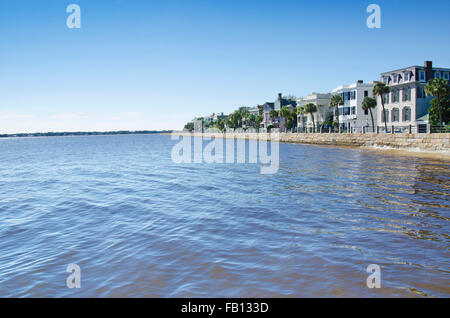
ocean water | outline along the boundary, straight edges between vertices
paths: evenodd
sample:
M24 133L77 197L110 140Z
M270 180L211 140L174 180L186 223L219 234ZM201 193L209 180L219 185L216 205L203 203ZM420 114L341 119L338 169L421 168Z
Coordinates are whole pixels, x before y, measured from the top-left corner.
M450 217L450 161L386 154L374 151L290 144L280 144L280 166L277 174L262 175L257 164L176 164L171 161L171 151L176 142L163 135L120 135L116 136L96 136L0 139L0 297L343 297L450 297L450 281L449 223ZM68 264L78 264L81 269L81 289L71 289L66 286ZM366 267L375 263L381 267L381 289L368 289Z

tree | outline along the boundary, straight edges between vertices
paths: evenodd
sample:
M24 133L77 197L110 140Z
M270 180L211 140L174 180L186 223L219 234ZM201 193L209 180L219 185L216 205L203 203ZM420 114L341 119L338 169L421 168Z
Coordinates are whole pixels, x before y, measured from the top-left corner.
M313 122L313 132L316 132L315 125L314 113L317 112L317 107L316 105L312 103L309 103L304 106L305 108L305 112L310 114Z
M274 110L272 110L269 112L269 116L270 116L272 120L272 124L274 123L275 119L279 116L278 111Z
M221 131L223 132L225 128L225 124L226 124L225 120L221 118L219 118L215 123L215 127Z
M250 112L245 118L247 123L249 126L253 127L255 126L255 122L256 116L254 114L250 114Z
M263 105L259 105L257 106L259 113L260 114L258 115L263 116L264 110L264 106Z
M232 128L236 128L241 127L242 117L240 112L239 111L235 111L229 115L228 122L228 126Z
M331 97L329 107L331 108L335 108L335 112L336 120L339 127L339 114L338 107L344 105L344 101L341 95L337 94L338 95L334 95Z
M379 96L381 100L382 110L382 119L384 115L385 132L387 133L387 117L384 105L383 95L386 94L388 94L390 91L389 87L384 83L380 82L376 82L376 83L373 89L373 95L375 96Z
M292 124L293 127L297 127L297 107L293 107L292 112L291 110Z
M428 111L429 117L429 124L433 126L439 126L440 120L439 115L439 111L437 105L437 99L433 98L430 103L431 105ZM447 127L450 120L450 98L448 97L447 97L440 100L442 114L442 118L443 122L447 124Z
M441 102L441 99L445 98L448 94L449 89L448 86L448 82L445 80L441 78L436 78L431 80L430 80L425 87L425 93L429 96L434 96L436 99L436 104L439 116L439 125L442 126L444 121L443 118L443 114Z
M305 111L304 106L297 106L296 109L296 113L301 116L302 126L301 124L302 128L306 128L304 126L304 117Z
M186 130L190 132L192 132L194 129L194 123L192 122L187 123L184 127L184 130Z
M255 123L255 128L258 132L259 130L259 128L261 124L263 121L263 117L262 115L259 115L255 116L254 125Z
M371 118L372 124L373 132L375 132L374 121L372 112L372 108L374 108L377 106L377 102L376 99L369 97L365 97L362 104L362 109L366 111L367 110L369 110Z
M285 119L285 123L287 124L288 120L292 115L290 108L287 106L283 106L280 111L280 116L284 118ZM287 129L290 129L292 126L292 119L289 125L286 125L285 125ZM291 127L288 127L289 126Z

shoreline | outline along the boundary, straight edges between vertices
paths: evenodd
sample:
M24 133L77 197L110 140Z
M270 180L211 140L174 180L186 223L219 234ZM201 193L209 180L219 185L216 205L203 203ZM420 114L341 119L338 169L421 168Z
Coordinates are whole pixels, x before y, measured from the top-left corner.
M422 134L375 134L371 133L363 134L342 134L330 133L314 134L280 133L279 142L293 144L324 146L343 148L360 149L392 154L399 154L420 157L436 158L446 160L450 160L450 133ZM220 133L202 133L174 132L172 133L160 133L163 135L172 135L198 137L202 136L206 138L238 139L253 140L259 140L258 133L230 133L226 134ZM270 142L270 133L267 138Z

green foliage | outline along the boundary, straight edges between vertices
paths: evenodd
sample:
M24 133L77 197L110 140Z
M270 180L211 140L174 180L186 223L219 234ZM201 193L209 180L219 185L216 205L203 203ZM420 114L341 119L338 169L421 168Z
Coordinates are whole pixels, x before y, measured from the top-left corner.
M309 103L304 106L305 108L305 112L308 113L313 114L311 113L317 112L317 107L316 105L312 103Z
M443 98L447 96L449 92L448 86L448 82L445 80L441 78L437 78L430 80L425 87L425 92L428 96L432 96L436 97Z
M278 111L274 110L272 110L269 112L269 116L273 119L274 119L279 116L279 115Z
M364 110L368 110L377 106L377 102L376 99L369 97L365 97L365 98L362 103L362 109Z
M283 106L280 111L280 116L286 119L287 120L290 116L291 118L291 111L289 107L287 106Z
M228 122L228 126L232 128L237 128L242 127L242 115L240 111L238 110L229 115Z
M439 126L440 124L438 107L437 106L437 99L435 98L430 101L431 105L428 111L429 117L429 121L430 125L435 126ZM445 98L440 101L441 105L443 121L447 126L445 126L450 128L449 122L450 124L450 98L446 97L448 98Z
M429 81L425 87L425 91L428 96L434 96L436 101L436 106L439 119L438 124L441 127L445 121L444 116L444 112L443 105L442 101L447 97L449 93L449 89L448 82L441 78L436 78Z
M378 96L382 97L384 93L385 94L389 93L390 89L389 88L385 83L381 82L377 82L374 87L373 90L373 94L374 96Z
M192 122L187 123L184 127L184 130L190 131L190 132L194 130L194 123Z
M329 106L330 108L334 108L339 106L344 105L344 102L341 95L337 94L338 95L334 95L331 97Z

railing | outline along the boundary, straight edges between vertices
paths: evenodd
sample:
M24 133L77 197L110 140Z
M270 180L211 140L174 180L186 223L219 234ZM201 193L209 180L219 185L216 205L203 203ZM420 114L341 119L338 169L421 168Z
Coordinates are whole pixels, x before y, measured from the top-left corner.
M386 130L385 126L375 126L374 128L371 126L347 127L347 126L338 128L334 127L317 127L314 129L311 127L300 127L297 129L297 133L357 133L361 134L378 133L387 133L392 134L401 133L405 134L406 133L412 134L417 133L450 133L450 125L444 126L433 126L425 124L421 124L417 125L408 125L404 126L388 125Z

